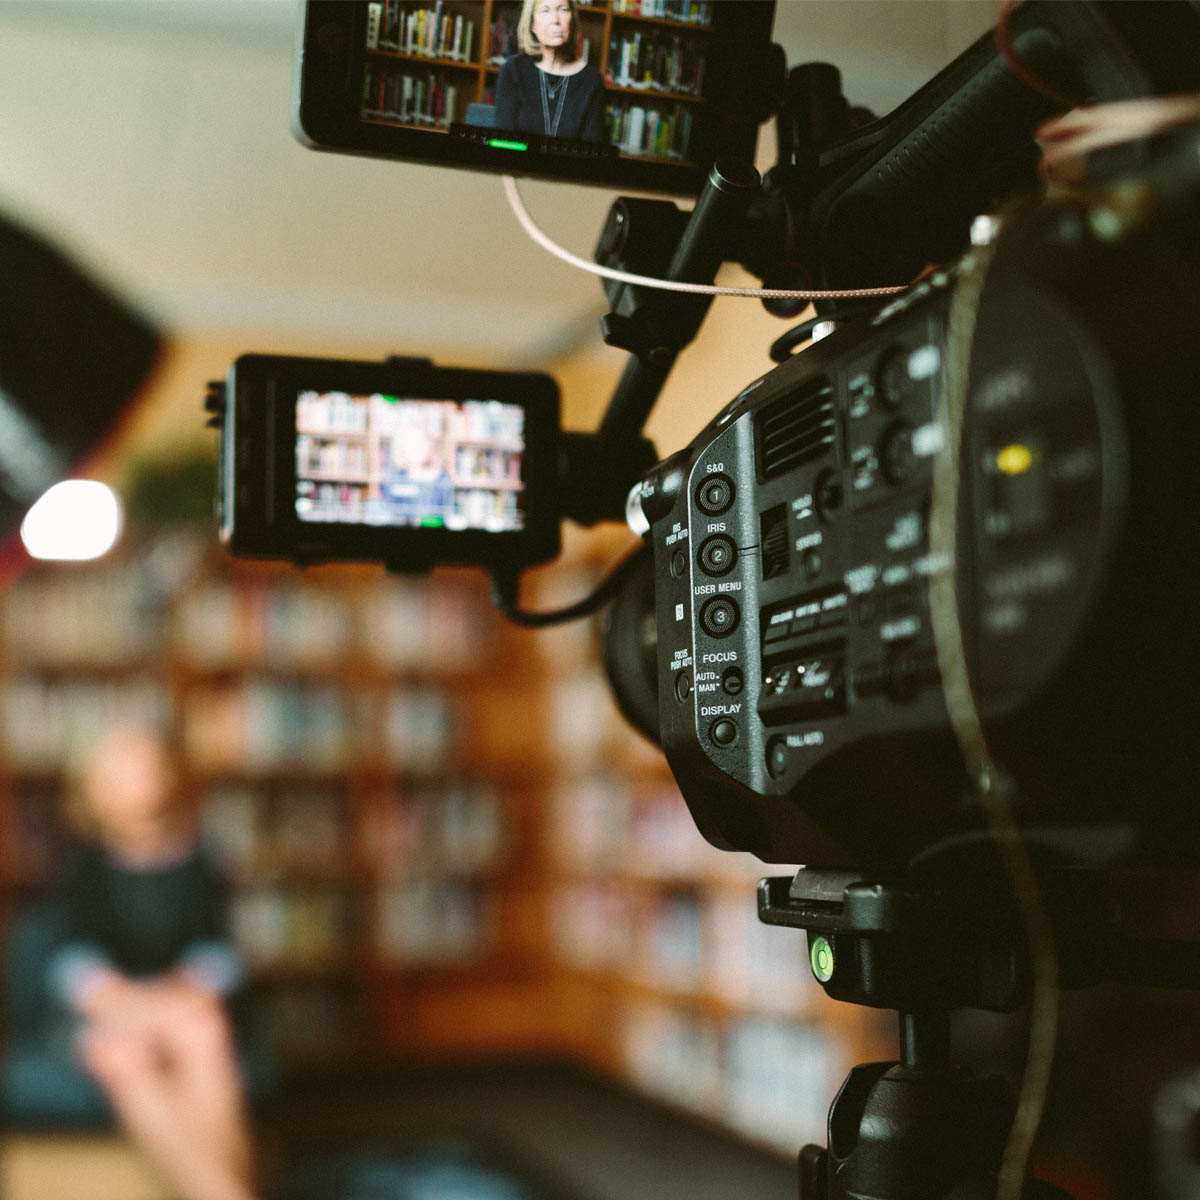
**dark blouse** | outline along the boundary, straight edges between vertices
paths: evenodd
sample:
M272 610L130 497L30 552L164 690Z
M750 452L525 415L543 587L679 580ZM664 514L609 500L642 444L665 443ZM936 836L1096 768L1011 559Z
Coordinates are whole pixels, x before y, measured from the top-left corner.
M588 65L571 75L551 75L542 71L532 57L517 53L506 61L497 80L495 95L495 124L497 129L600 142L607 140L604 131L604 90L602 77L595 67Z
M178 861L154 869L134 869L126 867L97 845L81 844L67 857L55 898L69 949L86 952L123 973L135 977L155 976L177 968L196 947L228 946L227 894L224 881L200 845Z

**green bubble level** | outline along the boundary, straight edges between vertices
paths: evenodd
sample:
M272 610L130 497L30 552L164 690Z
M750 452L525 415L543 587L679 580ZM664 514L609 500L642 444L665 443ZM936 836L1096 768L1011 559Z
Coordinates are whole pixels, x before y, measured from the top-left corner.
M828 939L823 936L817 936L812 942L810 952L810 960L813 973L818 982L825 983L831 979L834 971L834 958L832 946Z

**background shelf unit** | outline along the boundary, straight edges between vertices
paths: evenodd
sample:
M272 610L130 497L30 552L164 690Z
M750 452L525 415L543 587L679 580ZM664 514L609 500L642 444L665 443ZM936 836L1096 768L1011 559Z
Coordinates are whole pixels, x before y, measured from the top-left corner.
M64 769L77 739L117 714L162 721L179 753L184 784L230 877L234 933L252 969L252 1019L286 1064L548 1050L573 1054L682 1108L790 1153L806 1138L819 1139L828 1101L851 1063L890 1055L893 1031L874 1014L829 1002L808 974L804 937L756 922L755 881L786 869L714 850L700 837L659 753L618 716L599 662L597 628L581 622L532 634L505 626L492 610L482 579L464 571L400 580L372 568L294 569L236 562L197 536L162 536L136 544L116 560L88 567L32 567L0 596L0 899L9 909L45 887L60 840ZM550 609L584 594L625 550L625 540L592 533L585 554L570 537L565 562L530 574L526 605Z
M143 542L112 562L80 567L33 567L0 595L0 901L7 910L47 887L65 834L62 811L70 760L89 734L120 718L155 723L167 731L182 767L182 782L230 879L233 932L250 966L252 1019L287 1060L343 1059L405 1042L381 1022L400 1024L387 997L402 976L431 970L469 975L495 962L515 964L527 979L543 969L530 916L536 879L521 872L535 828L539 765L526 762L518 772L488 757L488 738L474 736L478 708L486 714L496 692L535 692L489 604L481 581L456 572L423 584L397 580L374 570L328 569L309 572L233 562L215 547L190 535Z

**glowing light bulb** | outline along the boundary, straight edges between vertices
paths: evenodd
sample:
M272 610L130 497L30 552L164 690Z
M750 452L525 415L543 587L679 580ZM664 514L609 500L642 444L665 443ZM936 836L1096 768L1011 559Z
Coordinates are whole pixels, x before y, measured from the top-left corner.
M87 480L66 480L53 486L38 499L26 515L21 527L22 540L29 554L36 559L63 561L85 561L99 558L110 550L119 536L122 525L122 508L118 498L106 484Z

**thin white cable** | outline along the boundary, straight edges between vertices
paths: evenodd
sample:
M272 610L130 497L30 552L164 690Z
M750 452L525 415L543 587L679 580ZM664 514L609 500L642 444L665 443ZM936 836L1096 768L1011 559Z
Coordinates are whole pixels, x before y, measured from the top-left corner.
M748 288L690 283L666 280L640 275L602 266L572 253L551 240L533 220L522 202L514 176L504 175L503 181L506 194L515 216L527 234L548 252L575 267L605 278L641 286L694 294L747 296L762 299L846 299L887 297L907 290L906 286L837 290L803 290Z

